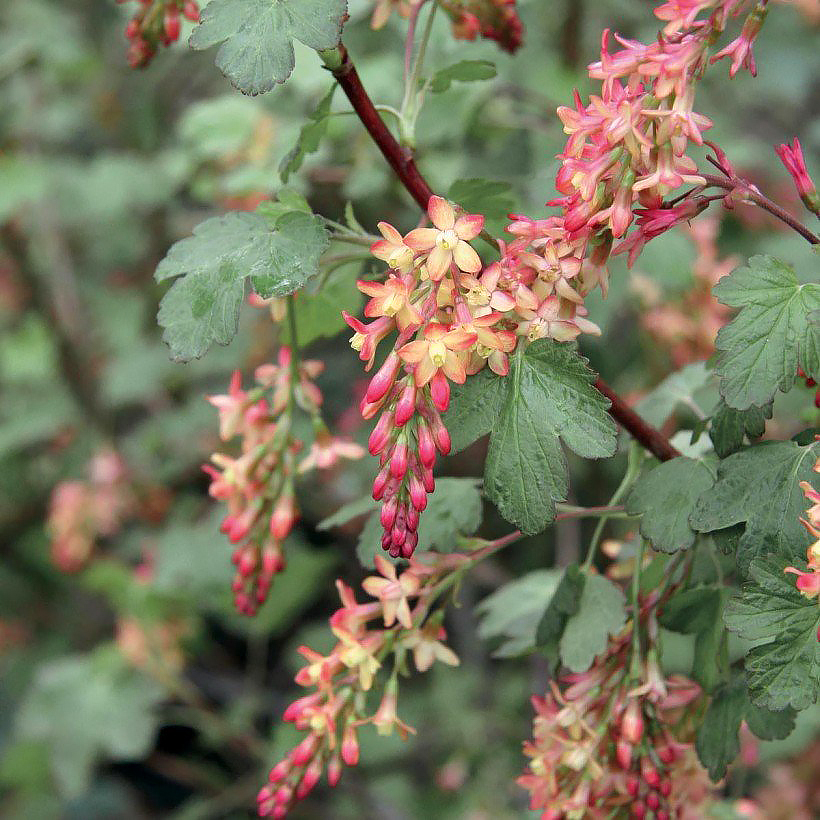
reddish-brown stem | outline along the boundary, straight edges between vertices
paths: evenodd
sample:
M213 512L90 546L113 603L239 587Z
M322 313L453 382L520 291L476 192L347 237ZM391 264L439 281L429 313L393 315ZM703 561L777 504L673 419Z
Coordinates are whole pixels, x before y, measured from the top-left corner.
M756 187L741 179L708 174L700 174L706 181L709 186L718 187L728 191L739 190L746 199L765 210L797 232L812 244L816 245L820 244L820 238L786 211L760 192Z
M341 60L339 66L332 71L364 126L403 185L425 212L429 201L434 192L418 170L411 153L400 145L384 123L363 86L356 70L344 46L340 45ZM596 388L610 400L611 406L609 411L613 418L650 452L663 462L681 455L660 432L648 424L619 396L599 378L595 384Z
M341 63L332 73L339 83L362 123L404 186L421 208L426 211L429 200L433 192L416 167L413 157L409 149L403 148L393 136L372 103L344 46L340 45Z
M595 388L611 401L610 415L650 452L663 462L682 455L661 432L644 421L639 414L628 405L625 400L612 390L602 379L598 378L595 383Z

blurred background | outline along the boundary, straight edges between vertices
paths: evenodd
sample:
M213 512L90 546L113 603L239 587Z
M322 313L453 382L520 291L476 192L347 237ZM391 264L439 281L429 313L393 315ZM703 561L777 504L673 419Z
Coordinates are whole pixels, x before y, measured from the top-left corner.
M270 766L293 744L294 732L278 720L293 694L298 644L329 648L326 618L337 607L333 577L357 583L363 574L355 555L358 525L330 534L315 527L336 508L367 493L373 466L368 459L299 488L303 518L288 544L289 567L256 619L240 618L230 605L231 547L217 529L224 511L209 499L201 465L218 446L216 413L204 396L224 392L234 367L247 373L273 356L277 336L268 311L247 305L235 341L188 365L171 363L154 318L163 289L152 282L153 270L170 245L211 214L254 206L281 187L277 168L331 82L313 51L297 48L297 70L288 84L261 98L242 97L216 71L211 53L192 53L182 40L138 72L127 67L124 29L137 4L98 0L5 0L0 5L0 815L5 818L240 818L252 816L254 797ZM536 657L500 660L499 637L528 622L526 609L507 609L508 624L478 620L474 607L506 580L584 554L588 524L565 520L473 573L447 625L462 664L403 687L401 715L420 731L407 743L362 732L362 761L333 792L319 789L293 816L315 818L511 818L527 816L525 796L513 783L523 766L520 744L530 733L529 694L545 689L545 669ZM499 235L506 211L543 215L564 139L554 108L590 90L584 66L597 57L603 27L646 39L655 31L650 0L519 0L526 43L514 59L488 43L454 42L444 18L436 24L427 64L437 69L464 58L493 60L499 76L489 83L461 84L429 98L418 125L420 167L439 192L465 178L486 177L489 228ZM752 253L769 252L795 263L802 278L812 277L810 253L761 212L743 208L704 215L691 227L653 241L632 271L615 262L609 298L589 304L604 336L581 345L595 368L622 393L642 399L672 371L684 367L678 398L645 397L641 410L670 433L708 413L717 399L702 371L725 312L709 297L712 283ZM816 174L820 147L819 1L775 2L756 48L759 76L728 80L724 63L702 82L698 108L716 121L712 135L739 170L796 213L800 205L772 147L797 135ZM324 216L340 218L348 201L369 230L382 218L407 231L419 216L354 117L334 115L318 150L291 181ZM743 759L727 780L726 818L735 816L731 800L754 795L770 819L820 817L818 713L808 709L787 742L744 744ZM329 420L361 441L366 437L353 397L363 377L337 309L362 307L353 283L363 267L351 264L336 281L332 312L304 331L308 354L328 363L321 379ZM377 35L369 30L370 2L352 0L344 39L375 102L400 103L404 22L396 17ZM621 475L624 455L605 463L571 461L574 504L605 504ZM817 420L808 388L779 399L769 431L782 438ZM481 476L484 453L481 442L441 466L448 475ZM483 535L501 534L506 526L486 509ZM680 640L669 663L684 666L691 646ZM339 93L332 110L347 110Z

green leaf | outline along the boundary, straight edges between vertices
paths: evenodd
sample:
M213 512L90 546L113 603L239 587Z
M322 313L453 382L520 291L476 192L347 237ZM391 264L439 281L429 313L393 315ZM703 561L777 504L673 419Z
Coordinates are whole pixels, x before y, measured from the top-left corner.
M568 620L579 611L581 598L587 577L577 565L570 565L563 572L552 596L536 628L536 644L555 666L560 656L559 644Z
M222 43L216 55L216 65L241 92L252 95L269 91L278 83L284 83L292 73L295 63L293 44L294 39L315 50L328 50L338 45L347 8L346 0L211 0L203 11L200 23L191 35L189 42L192 49L201 50Z
M775 711L791 708L800 710L815 702L820 688L820 644L817 634L820 623L820 610L816 601L806 598L796 588L793 575L784 573L785 560L770 556L753 560L750 567L751 580L742 587L740 594L729 602L724 618L727 628L758 644L747 654L745 661L750 697L754 704Z
M515 209L515 200L509 183L478 178L458 179L450 188L447 195L449 199L457 203L469 213L479 213L485 216L485 228L495 235L500 235L510 220L508 216L511 211Z
M451 437L451 453L460 452L479 438L491 432L495 427L503 406L506 392L506 381L487 368L467 379L464 385L456 385L452 387L450 405L443 419Z
M727 595L725 588L721 586L702 586L688 589L673 596L664 606L660 623L666 628L679 633L695 635L695 640L692 675L707 692L712 691L722 678L727 666L724 647L724 627L722 615Z
M700 362L685 367L667 377L638 403L636 410L645 420L654 426L661 427L677 408L687 408L691 410L693 405L698 406L698 395L708 389L712 380L712 373Z
M578 611L568 618L559 643L562 663L573 672L579 673L588 670L597 656L604 652L608 644L609 636L617 634L623 627L626 620L625 601L622 591L604 576L590 574L586 578L580 597Z
M282 160L279 167L279 173L283 182L287 182L291 174L299 170L306 156L316 151L327 129L331 104L337 85L335 81L327 93L310 116L310 120L301 129L296 145Z
M689 517L699 496L713 486L715 478L713 472L706 463L685 457L678 457L657 466L642 476L634 486L626 502L627 511L632 514L641 514L640 531L656 550L671 553L691 547L694 543L696 534L689 524Z
M498 507L503 517L528 534L540 533L555 516L555 501L565 501L568 489L567 465L559 440L580 456L588 459L613 455L616 447L616 427L607 413L608 402L592 385L594 375L572 345L542 339L532 343L524 353L520 348L512 360L509 374L506 378L506 397L500 418L492 433L485 469L485 493Z
M318 272L318 261L328 244L327 235L320 218L300 210L282 210L281 202L278 210L260 208L252 213L235 212L207 220L195 228L193 236L175 243L158 266L155 277L158 282L174 277L179 277L163 298L157 319L165 331L162 339L171 347L172 359L184 361L201 357L214 342L224 345L230 342L237 330L239 311L244 293L244 280L250 276L255 290L263 297L287 295L303 285Z
M743 411L753 405L764 406L772 400L777 390L786 392L793 386L799 365L808 376L820 379L820 324L810 320L809 314L820 309L820 284L799 284L793 267L771 256L755 256L750 259L748 265L721 279L713 289L714 295L725 305L740 309L740 313L719 331L716 340L717 356L716 373L720 379L720 391L729 407Z
M475 611L479 618L478 633L481 638L487 640L501 640L500 646L493 652L493 657L513 657L531 651L536 643L536 631L539 623L558 586L563 574L561 570L550 569L533 571L501 586L478 604Z
M480 81L494 78L497 74L496 67L492 62L485 60L464 60L440 70L433 75L430 88L433 93L439 93L449 90L453 81L466 82Z
M378 506L378 502L375 501L368 495L350 502L342 506L334 513L320 522L317 526L317 530L323 531L344 525L365 514L372 513Z
M744 442L744 436L751 440L760 438L765 431L766 420L772 418L772 404L770 403L762 407L752 406L744 410L737 410L729 407L722 399L711 418L710 435L715 451L720 458L725 458L740 449Z
M48 747L51 767L60 791L67 797L75 797L87 789L94 764L103 759L118 761L140 759L150 749L157 726L155 708L162 696L161 689L126 663L113 647L101 646L92 655L68 657L50 662L40 667L19 711L16 730L21 737L45 741Z
M740 675L740 680L722 688L712 699L696 737L696 748L699 759L709 773L711 779L716 782L725 776L728 765L735 760L740 750L739 731L746 707L746 691Z
M805 552L808 541L800 520L807 506L798 482L811 480L815 461L820 453L820 447L817 443L801 446L792 441L761 443L732 455L722 461L718 469L718 481L700 497L690 518L690 525L698 532L711 532L745 522L746 526L738 546L738 563L744 571L753 557L773 551L798 557Z
M789 736L795 727L796 712L790 708L778 711L774 711L751 703L747 700L745 719L749 728L756 737L765 740L782 740Z
M481 524L482 516L482 501L476 478L437 478L435 492L429 496L428 506L421 515L418 531L418 550L434 550L446 553L456 551L458 537L474 534ZM377 509L367 521L358 542L357 554L363 566L372 567L375 554L381 551L381 540L382 530Z

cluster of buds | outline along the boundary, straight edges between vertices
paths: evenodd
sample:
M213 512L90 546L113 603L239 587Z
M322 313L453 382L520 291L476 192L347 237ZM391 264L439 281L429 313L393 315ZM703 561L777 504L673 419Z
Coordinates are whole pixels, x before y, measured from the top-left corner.
M566 675L542 697L532 697L535 713L533 739L523 744L530 765L517 782L530 793L530 808L542 811L542 820L557 820L564 817L686 819L703 818L706 806L715 793L706 771L699 764L692 741L695 729L689 717L692 703L702 697L701 689L692 681L677 675L665 678L659 668L654 650L650 650L637 676L631 669L630 656L633 644L632 627L627 627L585 673ZM641 619L647 618L647 629L657 631L652 608L641 606Z
M452 29L454 38L473 41L478 37L495 41L503 50L513 53L523 44L523 25L517 13L515 0L440 0L439 4L452 20ZM406 19L424 0L376 0L371 22L372 29L380 29L386 24L394 10Z
M268 781L257 797L259 816L283 818L296 802L313 791L324 771L331 788L339 782L343 765L355 765L359 758L358 730L365 725L373 725L378 733L386 736L397 730L404 738L415 731L397 716L398 673L406 673L406 656L411 654L417 671L426 672L436 660L456 666L459 658L442 642L446 637L442 624L443 611L429 612L440 591L470 560L465 556L455 555L427 556L432 563L423 563L417 556L403 573L381 555L376 556L377 575L366 578L361 586L375 601L359 604L352 589L340 581L336 582L342 605L330 618L330 627L338 643L327 656L303 646L299 650L308 663L296 674L296 683L313 691L293 702L284 712L284 719L307 733L301 742L271 770ZM368 715L366 702L381 669L392 655L393 664L376 712Z
M211 456L212 463L202 467L211 478L210 496L228 504L228 513L222 523L222 530L236 546L232 558L236 571L232 586L235 606L240 613L252 615L266 599L274 576L286 567L282 543L292 530L298 516L294 488L295 475L319 467L333 467L340 458L360 458L364 452L357 444L331 436L321 419L320 408L323 398L314 380L322 371L323 363L313 360L295 362L289 347L280 347L277 364L260 365L255 372L256 387L248 391L242 389L240 372L234 372L228 394L212 396L208 399L220 412L220 437L225 441L241 436L241 454L237 457L218 452ZM297 406L312 417L315 436L309 452L300 458L303 442L293 435L293 414Z
M560 206L562 214L541 220L519 218L507 229L518 237L513 250L531 266L563 281L563 292L580 303L587 292L597 285L606 293L608 278L607 261L611 253L628 252L630 266L647 241L698 214L707 206L710 198L699 195L697 187L673 206L667 203L668 194L686 185L702 186L706 183L687 151L688 143L703 144L703 134L713 123L693 109L695 83L710 63L728 56L732 59L732 75L742 64L754 71L751 49L765 14L766 3L747 0L669 0L656 9L656 16L667 24L656 40L646 44L614 35L620 49L609 53L610 31L603 33L601 59L589 66L589 78L601 82L601 90L586 106L576 91L574 107L561 106L557 111L568 137L555 185L561 196L548 204ZM710 48L733 18L750 11L738 40L710 57ZM626 236L634 221L637 228Z
M786 573L797 575L796 585L798 590L807 598L820 600L820 493L808 482L803 481L800 485L807 499L813 505L807 510L806 518L801 519L811 538L816 540L807 548L807 571L802 571L790 566L785 569ZM820 473L820 458L814 466L814 472ZM820 641L820 628L818 628L818 641Z
M731 311L712 297L712 287L723 277L732 272L740 261L735 255L719 258L717 243L719 220L711 216L705 216L687 226L687 234L695 245L697 255L692 269L694 282L679 298L663 292L653 279L642 274L633 273L633 286L642 302L640 323L654 341L669 352L676 367L680 368L687 364L708 359L714 352L714 339L719 329L728 321Z
M169 46L179 39L181 27L181 16L192 22L198 22L200 14L199 6L195 0L137 0L139 7L126 26L125 33L130 45L127 54L128 61L132 68L145 67L156 53L159 45ZM129 0L118 0L119 4Z
M495 41L503 50L514 54L523 43L523 26L516 9L516 0L441 0L441 6L453 19L453 33L456 38L471 41L479 37Z
M92 555L98 539L112 536L119 531L125 519L135 509L135 499L125 464L119 454L110 449L95 455L90 464L88 481L66 481L57 485L51 494L47 526L51 536L51 554L55 565L65 572L76 572L86 566Z
M820 196L808 171L799 138L795 137L792 144L781 144L775 149L784 166L791 176L796 189L802 201L808 210L820 217Z

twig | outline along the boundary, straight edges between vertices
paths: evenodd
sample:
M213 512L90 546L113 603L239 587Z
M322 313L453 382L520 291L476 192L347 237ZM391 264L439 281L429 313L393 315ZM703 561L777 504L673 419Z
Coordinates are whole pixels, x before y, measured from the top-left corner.
M345 47L341 44L335 56L335 64L325 57L328 66L344 91L362 123L401 182L420 207L425 211L433 191L416 167L411 151L402 148L381 119L363 85ZM669 460L680 455L665 436L647 423L619 396L599 378L594 386L611 401L609 412L632 436L661 461Z
M737 190L741 191L744 198L765 210L801 235L809 242L814 245L820 244L820 238L786 211L760 192L756 187L741 179L708 174L700 174L710 186L718 187L731 192Z

